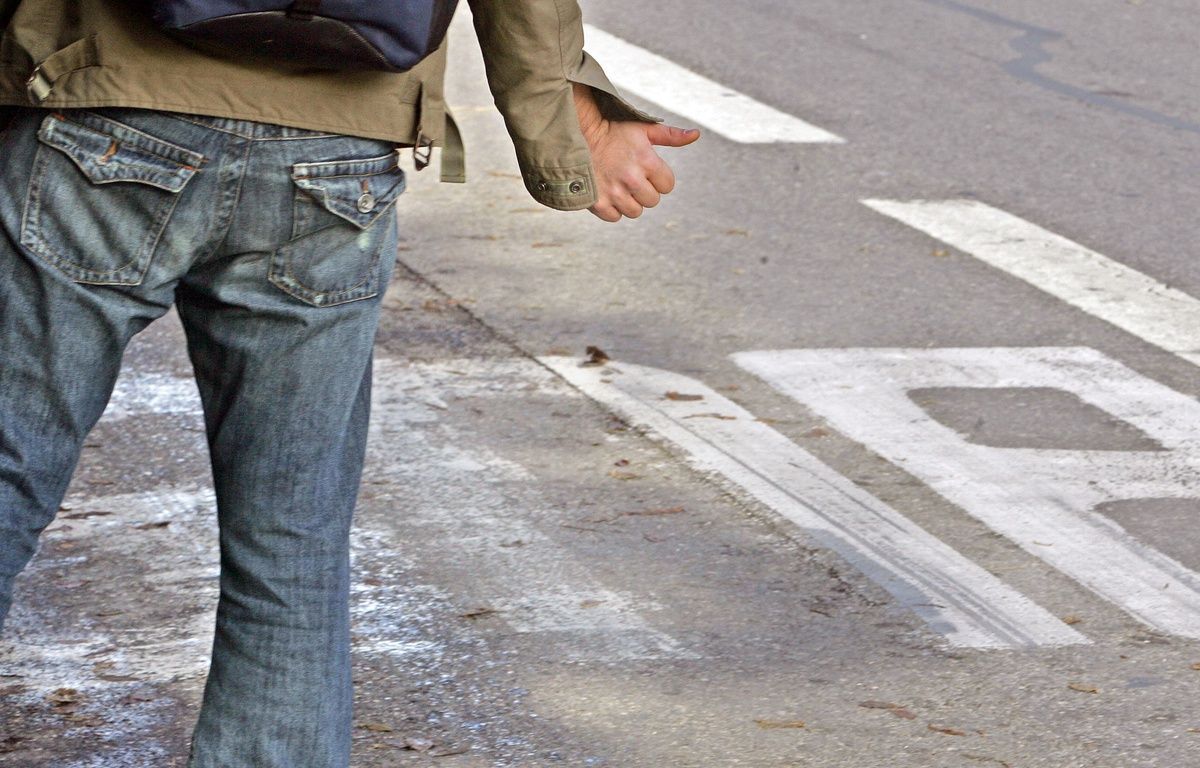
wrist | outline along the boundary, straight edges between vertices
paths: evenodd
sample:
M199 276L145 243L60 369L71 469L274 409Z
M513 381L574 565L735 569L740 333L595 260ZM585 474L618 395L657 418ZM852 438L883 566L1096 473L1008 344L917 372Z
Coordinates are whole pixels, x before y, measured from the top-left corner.
M585 137L591 138L602 132L605 121L590 87L579 83L572 83L573 89L573 96L580 127Z

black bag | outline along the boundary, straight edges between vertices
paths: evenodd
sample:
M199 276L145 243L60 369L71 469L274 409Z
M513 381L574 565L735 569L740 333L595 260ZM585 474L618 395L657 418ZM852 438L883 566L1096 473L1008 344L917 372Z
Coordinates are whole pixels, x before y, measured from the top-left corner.
M210 51L238 56L256 55L293 65L339 70L375 70L402 72L410 69L440 46L455 10L456 0L152 0L153 15L158 26L181 40Z

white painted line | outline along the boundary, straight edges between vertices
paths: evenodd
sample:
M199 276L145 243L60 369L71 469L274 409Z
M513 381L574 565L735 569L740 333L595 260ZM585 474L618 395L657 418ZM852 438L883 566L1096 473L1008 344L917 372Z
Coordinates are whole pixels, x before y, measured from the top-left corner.
M1046 292L1190 362L1200 365L1200 300L1074 242L996 208L972 200L924 201L867 200L862 201L870 208L902 222L1029 283Z
M727 478L849 561L956 646L982 648L1010 648L1088 643L1087 639L1036 604L854 484L736 404L696 380L656 369L617 362L603 368L581 367L577 358L547 357L540 360L591 397L608 406L656 438L667 440L685 451L693 465ZM700 396L699 400L666 398L669 391Z
M490 453L472 434L458 434L443 416L456 397L527 397L535 395L581 399L579 394L541 366L522 358L510 360L455 360L432 363L408 363L379 358L376 363L371 440L368 447L367 482L394 489L398 497L377 496L382 510L404 508L404 515L389 524L402 532L404 526L420 527L420 535L440 542L437 552L454 551L452 559L438 553L439 570L456 573L461 598L498 611L495 617L516 632L540 634L559 657L581 660L683 659L699 657L667 634L651 626L641 614L662 607L645 597L606 588L575 558L532 521L556 517L524 468ZM368 507L361 512L360 519L380 528ZM514 541L524 542L520 547L506 546Z
M606 72L615 84L661 106L667 110L704 126L733 141L743 143L844 143L844 139L793 116L782 112L590 25L585 25L585 49L603 64Z
M734 361L826 419L835 429L907 471L972 516L1145 623L1161 631L1200 639L1200 574L1130 536L1118 524L1092 511L1101 503L1138 498L1198 498L1195 479L1200 460L1200 404L1088 348L856 349L760 351L735 354ZM975 444L934 420L909 397L910 390L934 387L1007 388L1046 387L1065 391L1137 427L1164 447L1161 451L1087 451L998 448Z

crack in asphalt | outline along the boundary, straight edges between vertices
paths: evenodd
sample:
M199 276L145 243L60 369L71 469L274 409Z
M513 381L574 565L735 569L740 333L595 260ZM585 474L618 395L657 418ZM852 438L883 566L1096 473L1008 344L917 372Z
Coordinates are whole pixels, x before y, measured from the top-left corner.
M1029 24L953 0L919 0L928 4L970 16L990 24L1018 31L1023 34L1009 41L1010 46L1020 57L1002 64L1005 72L1018 79L1054 93L1078 100L1088 104L1129 115L1154 124L1200 135L1200 124L1127 102L1110 94L1096 92L1055 79L1038 71L1038 67L1053 60L1053 55L1044 47L1048 44L1065 38L1064 33Z

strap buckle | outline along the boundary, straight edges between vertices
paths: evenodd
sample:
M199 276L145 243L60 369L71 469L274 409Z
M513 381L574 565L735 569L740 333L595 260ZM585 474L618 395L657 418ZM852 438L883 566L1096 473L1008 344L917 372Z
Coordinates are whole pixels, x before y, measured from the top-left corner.
M40 105L49 97L53 89L53 82L43 71L41 66L37 66L34 70L26 82L26 91L32 103Z
M414 165L417 171L422 170L429 165L432 157L433 140L428 137L418 128L416 143L413 148Z

